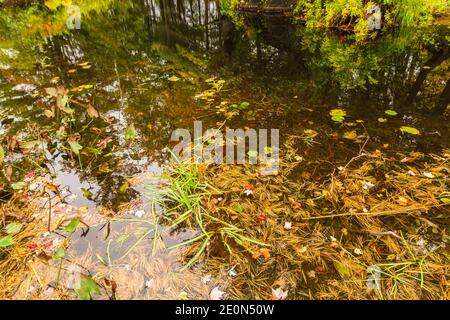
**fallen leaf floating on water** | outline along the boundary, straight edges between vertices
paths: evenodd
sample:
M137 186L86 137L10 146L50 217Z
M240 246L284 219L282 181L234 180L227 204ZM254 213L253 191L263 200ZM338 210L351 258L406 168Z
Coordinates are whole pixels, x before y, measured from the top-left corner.
M201 278L201 282L204 284L206 284L212 281L212 276L213 275L209 274L207 275L206 275Z
M405 197L401 196L397 199L397 203L400 205L405 206L408 204L408 200Z
M292 223L290 222L285 222L284 227L285 230L289 230L292 229Z
M145 284L145 288L150 289L148 288L152 288L154 281L153 277L152 279L146 280Z
M428 178L435 178L435 177L432 173L428 172L424 172L423 175Z
M125 133L125 140L127 141L134 140L136 136L136 131L134 125L135 124L131 124L126 128Z
M65 230L70 233L74 233L76 231L77 227L80 222L81 221L77 218L73 220L66 226Z
M49 241L49 242L43 244L42 246L44 249L48 249L52 247L53 245L53 241Z
M342 122L345 120L345 116L347 115L345 110L341 109L334 109L330 111L330 115L331 115L333 121L338 122Z
M348 131L350 132L345 132L343 136L344 139L353 140L355 140L357 137L357 135L356 131Z
M291 206L293 209L297 210L301 208L301 204L297 201L293 201L295 202L292 202Z
M252 257L255 259L257 259L262 256L263 256L265 260L267 260L271 257L270 252L270 250L266 248L262 248L255 252L254 253Z
M9 223L11 224L6 225L5 230L7 234L12 235L19 233L22 229L23 225L19 223Z
M336 270L338 271L342 278L347 278L351 276L351 272L350 271L346 265L336 260L334 260L333 263Z
M260 223L264 223L266 220L266 216L264 215L257 215L256 217L256 221Z
M254 188L254 186L250 183L245 183L243 187L244 187L245 190L253 190Z
M172 77L168 78L169 81L176 82L181 80L179 77L175 76L170 76Z
M90 209L86 206L83 206L79 208L75 211L79 214L86 214L89 210Z
M135 212L134 215L139 218L141 218L145 215L145 211L143 210L139 210Z
M178 295L178 299L183 300L188 300L189 298L188 299L188 294L184 291L183 291Z
M392 116L396 116L398 113L396 111L392 110L387 110L386 109L385 114Z
M411 127L406 126L402 126L400 129L402 132L407 133L414 135L420 135L420 131L418 129Z
M272 295L274 300L286 300L288 295L288 292L286 291L284 291L280 288L276 288L278 289L272 289Z
M213 300L221 300L225 292L220 290L219 287L214 287L216 288L213 288L210 294L210 299Z
M250 183L245 183L243 187L244 187L244 193L248 196L249 196L253 194L253 190L254 186Z
M233 277L237 276L237 272L235 271L235 267L234 267L230 269L228 273L228 276Z
M369 182L363 182L363 189L368 190L369 190L375 186L373 183Z
M14 245L15 243L15 242L12 236L10 235L7 236L2 238L0 238L0 248L8 247Z
M89 105L87 109L87 111L88 115L94 118L98 118L100 116L98 111L90 104Z
M90 277L82 276L78 289L75 289L75 291L81 300L91 300L94 294L100 295L100 290L95 281Z
M33 172L28 172L25 176L26 179L31 179L35 177L35 173Z

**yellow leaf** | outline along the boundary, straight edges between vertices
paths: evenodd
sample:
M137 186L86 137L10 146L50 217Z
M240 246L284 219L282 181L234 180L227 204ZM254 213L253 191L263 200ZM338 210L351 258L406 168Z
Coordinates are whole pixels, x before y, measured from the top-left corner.
M357 134L356 131L348 131L350 132L345 132L343 136L344 139L355 140L357 138Z

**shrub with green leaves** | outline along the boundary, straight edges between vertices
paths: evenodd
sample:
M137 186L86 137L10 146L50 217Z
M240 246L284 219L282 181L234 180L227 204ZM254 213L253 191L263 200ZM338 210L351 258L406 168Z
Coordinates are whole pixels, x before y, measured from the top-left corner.
M367 7L374 5L379 6L382 12L384 26L390 27L399 25L403 27L411 27L421 25L428 24L433 20L433 16L437 14L443 13L447 10L448 4L448 0L376 0L372 1L358 0L298 0L295 9L296 13L304 17L308 27L332 27L339 26L344 24L353 26L356 34L367 35L369 31L367 24Z

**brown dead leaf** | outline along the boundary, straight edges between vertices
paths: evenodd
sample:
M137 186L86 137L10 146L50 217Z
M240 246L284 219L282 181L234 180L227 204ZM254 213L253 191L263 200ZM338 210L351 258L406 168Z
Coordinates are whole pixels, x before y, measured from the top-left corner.
M270 250L266 248L262 248L254 252L254 253L252 257L255 259L257 259L261 256L263 256L265 260L267 260L271 257L270 252Z
M89 104L88 109L87 107L87 111L88 115L94 118L98 118L100 115L98 111L91 105L93 104Z

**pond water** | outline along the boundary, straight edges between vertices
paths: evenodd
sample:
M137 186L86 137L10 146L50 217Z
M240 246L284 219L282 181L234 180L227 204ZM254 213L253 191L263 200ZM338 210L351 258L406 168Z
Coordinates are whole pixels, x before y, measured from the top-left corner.
M13 167L12 181L21 181L27 172L41 169L75 196L71 203L74 207L103 208L119 213L132 202L135 208L147 210L144 186L148 174L159 174L169 159L170 136L178 127L193 130L194 120L202 120L204 128L213 128L224 123L232 128L279 128L282 142L290 135L313 135L305 155L317 168L308 174L319 176L330 169L330 164L343 164L357 154L368 136L367 148L383 148L392 153L411 151L436 152L449 147L450 125L444 114L448 101L447 89L450 69L448 41L449 27L444 26L384 32L373 40L357 42L350 33L322 29L310 30L291 17L282 15L253 15L249 13L233 20L221 14L217 2L208 0L188 1L161 0L123 1L99 1L97 8L83 13L80 30L58 32L57 21L44 26L30 22L26 32L16 33L3 19L0 28L0 141L17 140L21 147L7 153L6 162ZM45 88L61 86L69 90L74 116L48 114L54 101ZM213 104L198 97L218 82L222 88ZM343 109L346 114L346 123L334 122L329 114L332 109ZM0 195L5 201L11 196L5 178L0 177ZM250 103L244 111L233 114L231 104ZM82 147L79 157L75 156L67 137ZM420 135L412 135L400 131L401 126L420 130ZM92 230L89 243L98 243L98 231ZM86 250L87 242L79 244L80 250Z

